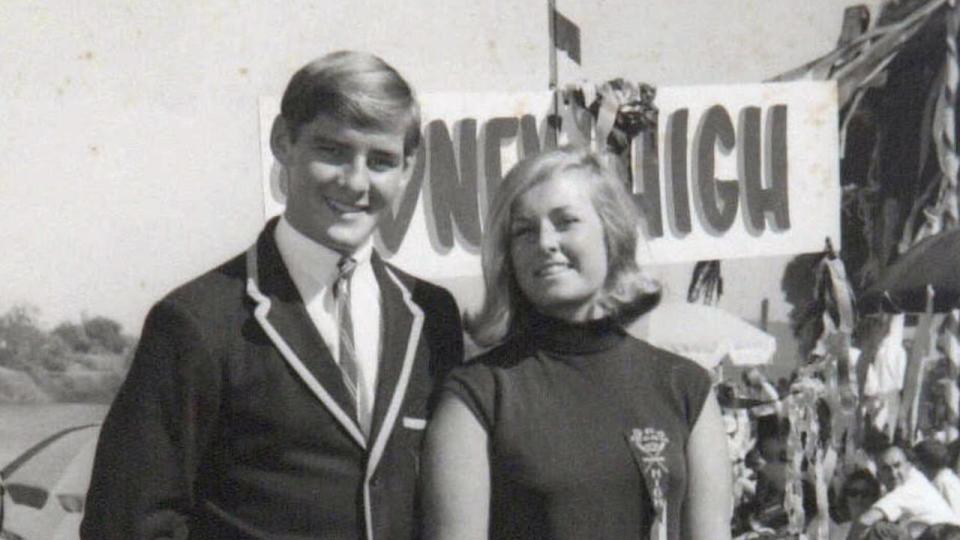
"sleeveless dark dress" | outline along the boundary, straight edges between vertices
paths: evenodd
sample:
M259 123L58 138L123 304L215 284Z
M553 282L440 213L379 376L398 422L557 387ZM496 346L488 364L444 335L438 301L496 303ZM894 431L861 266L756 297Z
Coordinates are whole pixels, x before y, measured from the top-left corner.
M490 538L610 539L649 538L655 515L655 500L667 503L659 521L666 522L666 538L679 538L681 510L686 488L685 450L688 437L708 394L711 382L707 371L691 361L630 337L618 324L606 319L577 325L537 315L531 322L529 330L452 372L443 388L465 402L489 434L491 477Z

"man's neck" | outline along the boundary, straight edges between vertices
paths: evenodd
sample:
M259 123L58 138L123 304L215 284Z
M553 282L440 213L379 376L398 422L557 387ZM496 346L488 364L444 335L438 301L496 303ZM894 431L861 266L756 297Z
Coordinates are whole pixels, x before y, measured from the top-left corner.
M278 228L288 229L282 233L292 240L296 248L324 252L325 256L334 257L338 260L343 257L347 256L352 258L359 263L365 262L370 259L373 251L373 244L372 237L368 238L360 245L351 251L345 251L340 248L331 246L318 241L304 233L299 229L284 215L282 215L278 224Z

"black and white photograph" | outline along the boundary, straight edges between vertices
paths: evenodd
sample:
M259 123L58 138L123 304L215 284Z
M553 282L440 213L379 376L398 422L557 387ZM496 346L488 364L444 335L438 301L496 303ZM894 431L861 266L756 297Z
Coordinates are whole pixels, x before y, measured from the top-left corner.
M865 539L960 539L960 133L958 129L960 7L955 0L708 0L348 1L119 3L92 1L0 4L0 438L0 540L223 539Z

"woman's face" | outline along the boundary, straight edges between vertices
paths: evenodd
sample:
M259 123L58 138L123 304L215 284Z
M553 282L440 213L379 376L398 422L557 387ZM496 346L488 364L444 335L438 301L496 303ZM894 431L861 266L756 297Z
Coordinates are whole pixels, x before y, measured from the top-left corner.
M509 229L510 239L510 255L516 280L522 292L538 311L547 315L571 321L583 321L596 317L593 308L605 282L608 270L607 253L602 223L593 205L589 185L590 179L582 171L566 171L532 187L514 202Z

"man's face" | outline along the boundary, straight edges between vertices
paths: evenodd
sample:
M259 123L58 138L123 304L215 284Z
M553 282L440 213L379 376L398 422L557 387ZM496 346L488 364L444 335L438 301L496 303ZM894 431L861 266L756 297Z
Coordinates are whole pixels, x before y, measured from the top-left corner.
M285 217L298 231L317 242L342 253L352 253L372 235L383 212L388 209L402 192L412 170L412 158L403 156L405 131L402 127L386 131L367 131L355 129L321 114L309 123L301 126L295 138L280 118L272 134L271 145L276 158L285 167L287 176Z
M912 467L912 466L900 448L890 448L882 454L878 464L878 475L880 480L889 491L903 484Z

